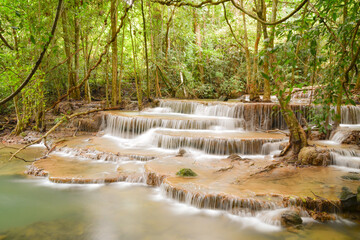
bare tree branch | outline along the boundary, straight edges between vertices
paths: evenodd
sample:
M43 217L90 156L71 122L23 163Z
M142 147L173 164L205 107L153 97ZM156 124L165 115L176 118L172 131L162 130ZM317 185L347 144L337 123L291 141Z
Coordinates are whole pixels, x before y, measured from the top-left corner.
M14 50L14 49L7 41L3 36L0 31L0 39L2 40L6 47L7 46L9 49Z
M244 49L245 49L244 45L239 41L235 34L229 21L227 17L226 9L225 4L226 3L222 3L224 12L224 17L226 21L233 36L236 42Z
M23 150L34 144L40 143L43 139L45 139L60 126L64 122L79 116L86 115L92 113L103 111L118 110L121 108L117 107L113 107L111 108L94 109L84 112L74 113L74 114L67 116L68 115L63 116L63 118L47 132L42 136L36 140L26 145L19 149L14 153L11 156L8 161L10 161L14 158L16 158L16 155Z
M256 20L265 25L277 25L287 20L299 11L308 1L309 0L304 0L289 14L285 17L277 21L273 22L267 22L261 19L255 15L247 11L234 0L222 0L216 1L210 0L206 0L197 4L192 3L179 0L151 0L154 2L169 6L171 5L180 7L183 6L188 6L192 7L199 8L206 5L218 5L227 2L231 1L234 6L241 11L250 17Z

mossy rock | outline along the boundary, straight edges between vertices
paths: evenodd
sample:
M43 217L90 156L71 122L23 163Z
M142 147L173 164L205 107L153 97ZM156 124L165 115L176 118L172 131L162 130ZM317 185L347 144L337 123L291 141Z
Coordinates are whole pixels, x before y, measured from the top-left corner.
M341 176L341 178L347 180L360 181L360 176L352 175L343 175L345 176Z
M311 147L305 147L301 149L298 156L298 160L301 165L308 165L321 166L325 166L329 165L330 161L330 154L328 150L324 149L319 149L309 146Z
M302 224L303 221L302 220L298 212L290 210L287 210L281 214L281 225L285 227L296 226Z
M176 173L177 176L186 177L194 177L198 175L195 172L189 168L184 168L180 170Z

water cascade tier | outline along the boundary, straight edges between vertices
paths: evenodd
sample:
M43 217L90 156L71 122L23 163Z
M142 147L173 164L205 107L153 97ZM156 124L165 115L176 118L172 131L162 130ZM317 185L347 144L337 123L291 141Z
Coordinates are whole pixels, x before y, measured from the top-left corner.
M311 167L307 168L297 168L274 160L273 155L280 153L288 141L288 130L277 103L253 103L175 100L161 100L159 106L138 112L109 111L103 113L103 122L98 136L74 137L58 145L56 150L49 157L34 164L29 170L29 174L38 175L47 175L50 181L61 183L107 183L118 181L137 182L158 187L163 196L200 208L217 209L241 216L255 216L265 220L265 211L277 211L281 213L284 209L299 208L302 217L310 217L303 209L309 209L317 211L336 212L339 206L338 195L344 185L355 191L358 184L352 181L346 181L342 177L346 172L340 168ZM351 148L345 150L340 143L334 140L322 143L331 149L332 164L354 170L360 170L360 152ZM321 109L315 106L298 102L290 105L299 121L308 120ZM342 106L343 125L351 126L360 123L360 109L356 106ZM182 168L189 168L196 173L196 177L180 177L176 175ZM340 133L333 138L343 140L344 136ZM52 163L54 159L60 167L54 168ZM323 199L314 199L314 193ZM70 167L73 160L75 168ZM105 164L102 168L97 163Z

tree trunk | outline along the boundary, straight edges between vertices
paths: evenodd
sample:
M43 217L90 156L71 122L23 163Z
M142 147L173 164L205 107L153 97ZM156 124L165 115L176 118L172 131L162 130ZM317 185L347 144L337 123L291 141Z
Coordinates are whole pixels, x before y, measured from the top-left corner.
M108 68L109 62L109 58L108 54L106 54L105 69L105 79L106 83L105 90L106 103L106 107L109 107L110 103L109 105L109 87L110 89Z
M122 93L121 86L123 75L123 63L124 47L125 31L125 25L123 28L122 40L121 47L120 65L119 82L118 86L119 94L119 103L123 102L122 101Z
M265 56L263 66L263 70L264 74L268 77L263 78L264 85L264 89L263 100L266 101L270 101L271 92L269 79L269 67L270 55L269 51L270 41L267 30L267 26L264 24L262 24L262 27L264 39L264 48L266 53ZM266 9L265 0L261 0L260 9L260 10L258 14L259 18L265 21L266 21ZM274 17L275 19L276 17L276 6L275 2L278 0L274 0L273 4L272 21ZM274 9L274 5L275 7L275 12Z
M88 41L88 36L86 32L85 34L85 30L82 35L83 52L84 58L84 76L85 76L89 68L89 56ZM85 100L89 103L91 103L91 92L89 83L89 79L88 78L85 82Z
M299 123L296 117L296 116L289 105L284 96L281 95L278 97L281 108L282 114L289 129L290 133L290 141L292 152L293 154L297 155L303 147L305 147L308 145L307 140L306 134L305 132Z
M132 29L132 25L130 20L129 19L130 34L132 46L133 57L134 73L136 90L138 102L138 106L139 110L142 110L142 97L141 82L140 77L138 81L138 76L136 68L136 48L133 35Z
M118 95L117 86L117 65L118 61L117 54L117 39L116 35L117 15L117 7L116 5L117 1L115 0L111 0L111 28L112 38L116 37L111 46L112 48L112 97L111 106L113 106L113 107L117 105L117 93Z
M261 25L258 21L257 26L257 31L254 49L253 70L252 77L249 85L250 101L256 101L259 99L257 82L257 78L258 72L257 74L258 68L258 46L260 41L261 35Z
M338 94L336 108L336 113L333 129L336 129L340 124L342 119L341 118L341 109L343 93L343 87L341 83L346 81L344 76L340 78L340 88ZM347 23L346 22L347 14L347 5L348 1L346 0L344 0L343 15L343 24ZM343 45L346 46L346 37L344 37ZM344 73L346 68L347 67L344 67ZM344 51L343 54L346 54Z
M72 61L70 53L70 43L68 25L67 20L67 10L65 7L62 12L62 22L63 30L64 48L67 60L68 78L68 90L67 90L69 93L69 89L75 86L76 84L73 78L73 76L72 71L73 73L72 65ZM75 98L75 92L74 92L70 94L68 98Z
M205 83L204 74L204 68L202 62L202 45L201 32L200 25L199 27L197 16L196 9L193 9L193 18L194 32L196 36L195 40L195 44L196 44L198 48L197 50L198 56L198 60L197 67L199 71L200 82Z
M252 71L251 62L250 52L249 47L247 31L246 16L244 12L242 12L243 21L244 33L244 46L246 62L246 79L247 85L246 83L247 88L247 92L250 92ZM241 7L243 7L243 0L241 0Z
M77 85L79 80L79 70L80 66L79 59L79 51L78 53L80 42L80 31L79 12L79 0L74 0L75 2L75 6L76 12L74 17L75 33L75 45L74 43L75 49L75 53L76 51L75 58L75 71L73 75L75 78L75 85ZM75 93L75 97L78 101L81 98L80 93L80 89L76 89Z
M149 63L148 54L147 41L146 24L144 11L144 7L143 0L141 0L141 8L143 24L143 33L144 39L145 51L145 55L146 73L147 91L147 97L149 101L150 99L150 93L151 89L150 87L149 70Z

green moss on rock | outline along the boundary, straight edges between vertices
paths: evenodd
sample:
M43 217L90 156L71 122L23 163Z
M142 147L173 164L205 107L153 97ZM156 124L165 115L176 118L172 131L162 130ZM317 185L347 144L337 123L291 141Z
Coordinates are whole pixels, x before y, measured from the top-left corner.
M193 177L198 175L195 172L189 168L184 168L180 170L175 174L182 177Z

